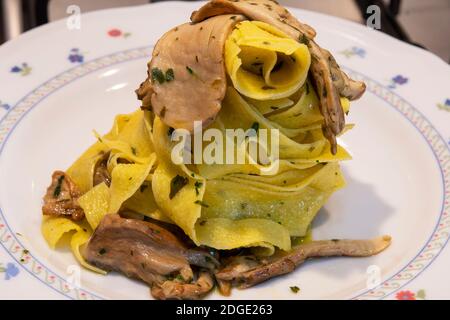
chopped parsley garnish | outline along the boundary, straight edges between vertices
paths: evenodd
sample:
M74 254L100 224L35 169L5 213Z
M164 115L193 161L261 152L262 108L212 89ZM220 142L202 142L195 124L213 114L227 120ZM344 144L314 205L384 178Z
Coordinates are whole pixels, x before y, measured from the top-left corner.
M190 73L188 74L194 75L194 71L188 66L186 66L186 70Z
M290 289L293 293L297 294L300 290L301 289L297 286L291 286Z
M108 251L104 248L101 248L98 253L100 254L98 255L102 255L106 253Z
M210 205L208 205L204 202L200 200L196 200L194 203L202 206L206 208L210 207L208 206Z
M178 274L175 278L176 280L183 281L185 280L183 276L180 274Z
M196 194L198 197L199 193L199 189L202 187L203 183L198 181L196 181L194 185L195 187Z
M131 147L132 154L136 156L137 154L137 149L135 147Z
M169 199L173 199L176 195L184 186L188 184L188 178L178 175L171 180Z
M166 80L164 73L158 68L152 68L151 73L151 77L153 82L157 81L159 84L163 84Z
M53 194L54 198L60 197L59 196L61 192L62 186L63 180L64 182L65 176L63 175L59 177Z
M171 68L167 70L165 76L165 80L168 82L173 81L175 79L174 70Z

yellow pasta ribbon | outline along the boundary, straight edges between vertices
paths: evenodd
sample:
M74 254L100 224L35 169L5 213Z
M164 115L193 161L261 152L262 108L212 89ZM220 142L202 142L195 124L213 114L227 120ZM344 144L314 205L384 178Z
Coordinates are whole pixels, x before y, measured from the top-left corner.
M227 40L225 47L225 61L227 70L235 89L245 96L258 100L270 100L286 98L294 93L305 83L310 65L311 59L307 46L292 39L274 27L265 23L256 21L245 21L238 24Z

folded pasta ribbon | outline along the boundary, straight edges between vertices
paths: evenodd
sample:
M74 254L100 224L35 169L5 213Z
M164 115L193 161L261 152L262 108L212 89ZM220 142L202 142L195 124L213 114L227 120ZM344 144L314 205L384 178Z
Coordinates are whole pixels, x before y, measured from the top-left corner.
M259 100L270 100L286 98L298 91L304 84L306 80L311 61L311 57L307 46L292 39L276 28L268 24L257 21L245 21L238 24L227 40L225 46L225 56L226 68L236 90L247 97Z

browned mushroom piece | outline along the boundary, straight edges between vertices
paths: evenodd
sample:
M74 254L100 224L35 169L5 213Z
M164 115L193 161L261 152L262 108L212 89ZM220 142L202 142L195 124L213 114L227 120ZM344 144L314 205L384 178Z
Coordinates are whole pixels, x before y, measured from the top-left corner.
M69 176L64 171L55 171L52 176L52 180L51 184L47 189L47 191L43 199L42 213L45 215L54 216L64 216L76 221L82 220L84 217L84 211L79 205L77 200L81 196L81 192Z
M247 288L277 276L292 272L297 267L309 258L320 257L342 256L357 257L366 257L378 254L389 246L391 242L391 236L384 236L370 240L342 240L314 241L310 243L299 245L289 252L285 252L279 251L271 257L265 258L259 258L252 256L243 256L231 257L225 262L225 266L215 274L216 278L223 281L230 281L240 288Z
M366 86L364 82L358 81L351 79L343 72L333 56L328 50L321 49L323 54L325 58L329 63L333 81L334 85L342 96L347 98L352 101L360 98L364 93L366 89Z
M96 164L94 169L93 184L95 186L104 182L108 187L110 186L111 182L111 176L107 168L107 165L110 153L108 152L104 153L102 157L100 158Z
M117 214L109 214L103 218L84 250L83 255L88 262L102 269L121 272L128 276L142 280L151 286L156 298L175 299L175 298L192 299L199 298L211 290L214 283L210 285L208 278L204 273L210 273L218 264L217 260L206 251L189 248L172 233L156 224L140 220L122 218ZM208 270L202 272L198 279L193 282L196 275L191 265Z
M142 108L147 109L151 108L161 119L166 125L178 129L186 129L192 132L194 125L194 121L200 121L204 127L213 122L221 107L221 103L225 95L227 82L223 53L225 41L235 25L245 18L240 15L221 15L196 24L184 24L175 28L168 32L158 41L153 52L152 59L148 65L148 78L137 91L138 98L142 101Z

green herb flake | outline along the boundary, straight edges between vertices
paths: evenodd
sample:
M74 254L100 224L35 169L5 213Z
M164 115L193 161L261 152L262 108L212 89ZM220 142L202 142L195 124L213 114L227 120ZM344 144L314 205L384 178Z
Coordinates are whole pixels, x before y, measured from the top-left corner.
M159 84L163 84L166 80L164 73L158 68L152 68L151 72L151 76L152 82L153 82L157 81Z
M198 197L199 193L199 189L202 187L203 183L198 181L196 181L194 185L195 187L196 194Z
M259 131L260 124L258 122L254 122L251 127L251 129L252 129L257 132Z
M194 203L202 206L203 207L207 208L210 206L208 205L204 202L200 200L196 200Z
M188 184L188 178L178 175L171 180L169 199L173 199L176 195L184 186Z
M179 281L184 281L185 280L183 276L180 274L179 274L174 278Z
M53 193L54 198L60 197L59 196L61 192L62 186L63 180L64 182L65 176L63 175L58 178L57 184Z
M104 248L101 248L98 253L99 255L103 255L108 251Z
M189 74L194 75L195 74L193 70L194 69L192 69L188 66L186 66L186 70L187 70Z
M137 149L135 147L131 147L132 154L136 156L137 156Z
M166 71L165 76L165 80L168 82L175 80L175 76L174 71L172 68L170 68Z
M290 289L293 293L297 294L300 290L301 289L297 286L291 286Z

